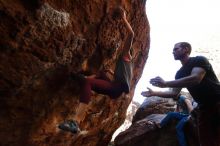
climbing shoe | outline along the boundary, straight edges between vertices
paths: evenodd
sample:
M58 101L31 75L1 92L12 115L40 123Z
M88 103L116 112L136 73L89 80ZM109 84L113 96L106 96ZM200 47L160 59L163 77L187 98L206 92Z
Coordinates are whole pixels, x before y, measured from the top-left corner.
M64 122L60 124L59 124L58 128L64 131L67 131L72 133L75 134L79 132L80 132L79 126L78 125L76 121L72 120L69 120Z

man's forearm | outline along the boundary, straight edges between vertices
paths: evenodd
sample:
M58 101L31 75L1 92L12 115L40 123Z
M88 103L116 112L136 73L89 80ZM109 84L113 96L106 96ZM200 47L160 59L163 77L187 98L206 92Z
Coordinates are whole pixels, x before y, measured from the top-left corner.
M186 87L195 85L200 83L200 81L195 77L197 76L190 76L186 77L179 79L171 81L166 81L166 87Z
M202 81L205 76L206 72L203 68L198 67L194 67L191 72L191 75L186 77L183 77L183 78L172 81L169 81L165 83L167 87L186 87L193 86L198 84Z
M165 98L172 98L177 96L179 94L171 91L155 91L151 94L154 96L157 96Z

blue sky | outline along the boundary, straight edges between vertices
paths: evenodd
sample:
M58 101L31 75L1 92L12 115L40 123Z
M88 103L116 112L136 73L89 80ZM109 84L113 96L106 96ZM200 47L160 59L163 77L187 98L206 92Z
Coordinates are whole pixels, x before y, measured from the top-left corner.
M203 48L207 51L214 52L211 50L215 49L219 50L220 54L220 21L219 17L220 11L220 2L217 0L152 0L147 0L146 5L146 11L150 25L151 29L151 39L149 57L146 64L143 72L142 77L137 85L133 101L143 102L144 98L140 95L141 91L146 90L146 87L150 87L157 91L161 89L152 87L149 83L150 78L160 75L162 77L166 80L170 80L174 79L175 74L178 69L181 65L179 62L174 60L172 53L173 45L177 42L183 41L187 41L191 43L193 49L192 56L199 55L208 55L207 58L214 55L206 52L206 54L199 54L202 52L199 48Z

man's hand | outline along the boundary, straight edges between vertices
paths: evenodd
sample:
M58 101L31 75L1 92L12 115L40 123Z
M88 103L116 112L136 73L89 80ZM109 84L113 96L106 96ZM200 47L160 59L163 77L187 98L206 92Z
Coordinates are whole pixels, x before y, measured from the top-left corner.
M145 97L150 97L155 95L153 94L154 92L151 88L147 88L148 90L149 91L145 91L141 92L141 95Z
M154 86L162 88L167 87L166 81L164 81L161 77L157 76L159 77L152 78L150 81L150 83Z

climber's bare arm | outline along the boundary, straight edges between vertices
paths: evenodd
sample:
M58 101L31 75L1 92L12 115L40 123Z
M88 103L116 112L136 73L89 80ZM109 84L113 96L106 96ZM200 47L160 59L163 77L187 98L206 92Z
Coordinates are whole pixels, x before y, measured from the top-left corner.
M130 50L132 46L134 35L134 34L133 30L131 26L127 20L125 12L124 13L122 19L125 24L126 29L128 34L127 35L124 46L123 47L123 57L125 61L129 61L133 58L132 57L130 53Z

